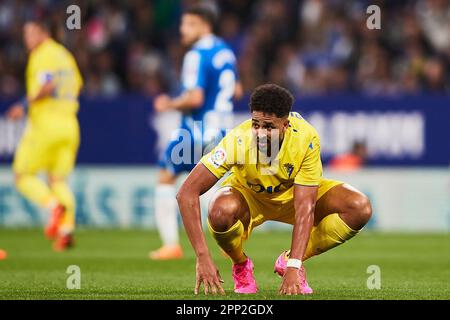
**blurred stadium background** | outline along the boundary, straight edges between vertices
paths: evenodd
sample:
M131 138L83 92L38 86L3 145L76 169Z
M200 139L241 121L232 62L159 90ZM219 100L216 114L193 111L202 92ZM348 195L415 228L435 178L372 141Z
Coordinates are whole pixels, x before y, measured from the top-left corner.
M297 94L296 108L317 128L321 136L323 161L326 167L337 156L351 152L354 142L365 144L363 169L344 173L333 170L326 174L354 184L371 196L376 213L370 227L377 229L449 231L450 227L450 139L450 7L448 1L438 0L403 1L288 1L220 1L218 7L221 13L217 31L232 47L238 58L240 77L247 94L258 84L271 82L284 85ZM179 66L183 53L179 40L178 26L182 8L196 1L166 0L162 1L74 1L81 7L81 30L68 30L65 25L67 1L7 1L0 2L0 112L24 94L24 71L27 56L22 41L23 20L34 15L47 15L55 27L53 34L74 53L85 80L79 115L82 137L76 171L71 180L77 196L79 225L96 226L153 227L152 195L154 183L154 168L159 152L176 126L177 114L156 115L152 107L152 97L161 92L179 93ZM28 226L42 223L47 218L16 194L9 165L25 122L13 123L0 116L0 225L5 226ZM381 30L369 30L366 25L368 4L378 4L381 9ZM247 117L248 95L236 103L236 124Z
M255 86L268 82L281 84L296 94L295 108L320 131L322 143L322 156L327 176L349 182L370 196L375 213L366 230L422 233L427 232L449 234L450 224L450 2L445 0L350 1L346 0L292 0L276 1L225 0L216 2L221 17L217 32L229 43L237 56L240 76L246 95L235 103L236 124L247 117L248 95ZM10 164L25 122L10 122L2 115L9 105L24 95L24 71L27 57L22 40L23 20L32 15L46 15L53 24L55 37L74 53L85 81L79 115L82 139L76 169L71 179L77 202L77 222L80 227L154 229L153 195L158 154L176 125L177 114L156 115L152 107L152 97L163 92L178 94L180 65L184 52L179 42L178 27L182 8L197 1L177 0L90 1L22 0L2 0L0 6L0 231L11 235L9 228L42 226L48 217L15 192ZM67 30L65 23L68 4L78 4L81 9L81 30ZM381 9L381 30L368 30L366 7L376 3ZM262 230L286 228L280 224L263 225Z

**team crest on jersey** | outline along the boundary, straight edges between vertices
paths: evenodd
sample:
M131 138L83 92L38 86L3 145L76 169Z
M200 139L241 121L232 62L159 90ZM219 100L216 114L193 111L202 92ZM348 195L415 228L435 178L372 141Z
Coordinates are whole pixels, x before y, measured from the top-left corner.
M283 165L289 177L290 178L293 171L294 167L291 163L287 163Z
M210 163L217 169L218 168L225 162L226 158L226 153L224 149L220 148L216 149L211 155L209 159Z

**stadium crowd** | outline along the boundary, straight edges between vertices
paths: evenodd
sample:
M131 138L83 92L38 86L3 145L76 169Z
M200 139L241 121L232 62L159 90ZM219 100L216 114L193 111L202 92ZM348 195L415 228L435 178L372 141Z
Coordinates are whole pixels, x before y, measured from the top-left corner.
M258 84L266 82L278 83L301 95L329 94L339 92L358 92L370 95L390 95L430 93L435 94L450 94L450 1L444 0L351 1L345 0L224 0L215 2L220 15L217 27L218 34L226 39L238 57L240 78L247 93ZM23 84L26 52L22 42L22 28L24 20L33 16L44 16L52 24L54 35L74 53L85 80L84 94L112 96L127 92L154 95L164 91L175 92L179 89L177 79L184 50L179 43L178 24L183 8L198 1L187 0L75 1L41 0L2 0L0 4L0 97L16 97L24 93ZM67 30L65 22L67 18L66 7L73 2L81 7L81 30ZM366 9L372 3L381 7L381 30L369 30L366 25Z

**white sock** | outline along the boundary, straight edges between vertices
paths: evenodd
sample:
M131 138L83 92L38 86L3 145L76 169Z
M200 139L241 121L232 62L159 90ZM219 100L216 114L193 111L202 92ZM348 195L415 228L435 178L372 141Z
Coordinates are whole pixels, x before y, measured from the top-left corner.
M177 213L178 213L177 208L175 186L170 184L158 184L155 189L155 215L156 225L160 235L163 245L168 246L173 245L177 245L179 242L178 230Z

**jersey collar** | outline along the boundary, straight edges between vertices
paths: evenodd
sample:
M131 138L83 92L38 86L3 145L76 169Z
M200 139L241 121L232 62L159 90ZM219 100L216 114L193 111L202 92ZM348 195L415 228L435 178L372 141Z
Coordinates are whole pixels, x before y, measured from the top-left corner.
M194 43L193 48L199 49L208 48L212 47L214 43L215 37L215 35L213 34L208 34L202 37Z

